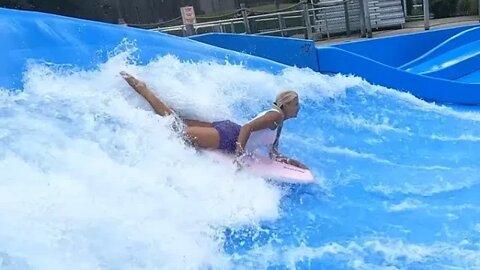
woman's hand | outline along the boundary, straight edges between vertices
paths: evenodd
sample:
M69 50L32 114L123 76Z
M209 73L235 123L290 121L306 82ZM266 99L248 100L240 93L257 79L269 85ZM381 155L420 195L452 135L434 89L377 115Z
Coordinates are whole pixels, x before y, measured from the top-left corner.
M294 159L289 158L284 156L279 156L281 155L275 157L275 159L276 161L284 163L301 168L302 169L307 169L309 168L300 162Z
M245 165L245 158L248 158L246 154L244 153L242 154L236 154L233 162L237 167L237 171L241 170Z
M289 159L289 163L288 164L298 167L302 169L308 169L306 170L310 169L302 163L297 160L291 159Z
M240 171L243 167L243 165L240 159L240 157L235 157L234 161L233 162L236 167L237 167L237 171Z
M245 153L244 152L242 145L238 141L236 142L235 157L233 163L237 166L237 170L239 170L243 167L242 160L243 157Z

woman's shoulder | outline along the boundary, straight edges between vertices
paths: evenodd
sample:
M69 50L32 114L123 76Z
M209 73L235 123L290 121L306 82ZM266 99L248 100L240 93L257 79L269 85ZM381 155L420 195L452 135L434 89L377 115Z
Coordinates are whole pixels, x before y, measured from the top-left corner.
M275 128L276 127L282 126L284 119L284 114L276 110L268 110L270 111L266 111L264 117L268 119L271 122L275 124Z
M277 119L282 119L283 121L284 116L285 115L281 112L275 109L270 109L265 112L265 115L269 114L268 115Z
M272 109L268 109L270 110L266 110L259 113L253 118L248 122L251 122L258 119L263 119L263 121L268 120L266 121L277 122L275 123L282 122L284 119L284 115L280 112L276 110Z
M276 120L285 118L284 117L284 115L282 112L275 108L272 108L265 110L259 113L256 118L261 117L275 118Z

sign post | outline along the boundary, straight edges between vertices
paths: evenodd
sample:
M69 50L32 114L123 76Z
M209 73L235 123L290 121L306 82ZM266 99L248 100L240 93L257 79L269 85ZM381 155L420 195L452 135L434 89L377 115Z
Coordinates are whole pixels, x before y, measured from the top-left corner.
M185 7L181 7L181 13L183 24L185 27L186 35L188 36L193 35L195 34L194 25L196 22L196 17L195 13L194 8L193 6L183 6Z

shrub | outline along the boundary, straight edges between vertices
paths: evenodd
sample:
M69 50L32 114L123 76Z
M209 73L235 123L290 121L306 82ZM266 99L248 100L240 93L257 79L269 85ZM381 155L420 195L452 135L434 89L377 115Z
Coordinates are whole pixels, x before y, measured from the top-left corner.
M431 0L430 3L430 11L434 14L435 18L443 18L450 17L456 15L457 3L460 0Z
M478 13L478 1L476 0L459 0L457 6L457 14L460 15L477 15Z

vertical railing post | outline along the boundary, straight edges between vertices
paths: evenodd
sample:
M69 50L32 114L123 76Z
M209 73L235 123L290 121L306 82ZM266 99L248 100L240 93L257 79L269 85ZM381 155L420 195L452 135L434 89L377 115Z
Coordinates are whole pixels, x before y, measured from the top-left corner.
M360 29L361 37L365 37L366 36L365 31L365 12L364 1L362 0L357 0L359 1L360 19Z
M127 24L123 16L122 8L121 7L120 0L116 0L115 3L116 1L117 17L117 23L121 25L127 25Z
M477 2L478 6L478 10L479 20L480 23L480 0L478 0L478 4Z
M325 27L326 31L327 39L330 39L329 27L328 18L327 9L326 7L323 9L322 10L324 13L325 23Z
M285 35L284 29L286 28L285 21L282 15L280 14L278 14L277 17L279 22L279 26L280 32L282 37L286 36Z
M244 3L241 3L240 6L244 22L245 28L246 33L249 34L251 33L250 25L248 17L248 14Z
M344 8L345 20L346 32L347 36L350 36L350 26L349 15L348 4L348 0L344 0L343 2Z
M370 38L372 37L372 29L371 25L370 12L368 2L368 0L364 0L364 8L365 16L364 14L365 21L365 25L367 33L367 37Z
M185 35L187 36L191 36L195 34L195 28L193 24L186 24L185 27Z
M423 4L424 18L424 28L425 30L429 30L430 28L430 24L429 20L430 16L429 9L429 0L423 0Z
M305 23L306 30L305 34L306 39L312 39L312 30L309 11L308 4L309 3L305 0L304 0L301 2L303 5L303 12Z
M275 7L278 11L280 8L280 0L274 0Z

